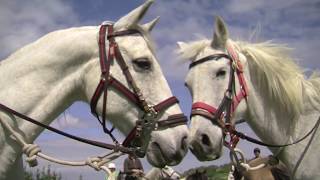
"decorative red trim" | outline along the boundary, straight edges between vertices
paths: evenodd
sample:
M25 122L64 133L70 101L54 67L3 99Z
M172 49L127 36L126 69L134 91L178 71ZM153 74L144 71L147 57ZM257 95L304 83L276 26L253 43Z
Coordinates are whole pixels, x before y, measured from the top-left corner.
M192 110L199 109L205 110L206 111L213 115L214 115L217 110L216 108L208 104L201 102L195 102L197 103L193 103L192 106Z

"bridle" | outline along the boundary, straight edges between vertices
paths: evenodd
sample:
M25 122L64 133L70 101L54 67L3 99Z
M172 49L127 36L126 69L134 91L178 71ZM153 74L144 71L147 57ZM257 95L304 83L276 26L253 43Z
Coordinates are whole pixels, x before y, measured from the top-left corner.
M76 136L60 130L51 126L47 125L16 111L0 103L0 110L11 114L36 125L61 135L84 143L118 152L119 151L123 153L133 153L140 157L144 157L148 143L143 142L143 139L150 135L152 131L187 124L187 117L183 114L178 114L170 115L166 120L155 121L159 113L162 112L174 104L178 103L178 99L174 96L166 99L156 105L152 105L147 102L131 75L119 49L118 45L115 40L115 37L141 33L137 30L128 30L113 32L113 23L103 23L100 28L99 35L99 52L101 72L101 76L100 81L91 100L91 111L97 118L103 127L103 131L108 134L113 140L114 144L110 144L92 140ZM136 126L131 131L121 145L112 134L114 127L109 130L106 126L106 114L107 92L107 88L111 86L120 92L129 100L144 112L142 118L136 121ZM110 63L115 59L116 59L122 70L129 85L133 90L133 92L121 83L110 74ZM103 105L102 118L101 121L98 114L96 111L97 102L103 93ZM109 43L108 59L106 53L105 41L106 34L106 30L108 30L107 39Z
M191 117L197 115L204 117L209 120L213 123L218 125L223 131L224 136L229 135L231 141L227 142L224 137L224 145L231 148L235 147L239 141L239 137L234 133L235 129L235 122L231 120L236 109L239 104L243 99L247 100L248 93L248 89L244 78L243 71L243 67L239 59L238 54L234 51L234 47L228 42L226 49L228 54L224 53L215 54L204 57L193 62L189 65L189 70L195 66L207 62L207 61L218 60L221 58L227 58L230 62L230 72L228 86L225 92L222 100L217 108L208 104L204 102L196 102L192 104ZM237 75L240 87L240 90L237 94L235 91L235 72Z
M231 42L227 40L226 47L227 54L222 53L218 54L210 55L200 59L193 62L189 65L189 69L190 69L199 64L209 61L214 60L218 60L221 58L227 58L230 62L230 73L228 86L220 105L216 108L206 103L202 102L196 102L192 104L191 117L197 115L201 116L209 120L214 124L216 124L222 129L224 137L224 144L230 151L230 155L232 162L234 157L238 165L241 161L237 155L236 147L240 139L244 139L252 143L268 147L282 148L296 144L297 144L304 140L308 137L311 136L311 137L308 143L309 145L305 148L293 170L293 176L298 168L305 154L309 148L311 143L320 124L320 116L318 119L312 129L307 132L304 136L290 143L282 144L269 144L261 141L255 138L248 136L243 133L236 130L234 121L232 121L232 117L236 109L240 102L244 99L247 101L248 93L248 89L243 73L243 67L240 61L239 56ZM240 87L240 91L236 95L235 88L235 73L236 71ZM228 134L229 136L229 142L225 139ZM280 150L276 156L280 154L281 150Z
M177 114L169 116L166 120L154 121L157 117L158 114L178 102L177 98L173 96L162 101L156 105L152 105L147 102L144 96L134 80L123 57L115 40L115 37L124 36L135 34L142 34L137 30L126 30L114 32L112 23L108 22L101 25L99 33L99 51L101 74L100 81L92 97L90 106L92 114L95 115L102 126L105 133L106 133L111 137L115 144L120 144L113 135L112 132L114 128L113 126L110 130L106 127L106 115L107 93L107 87L113 87L140 109L144 113L140 120L136 121L136 125L123 142L122 145L126 147L135 147L139 149L139 153L136 155L144 156L145 150L141 148L143 135L149 134L154 130L167 128L185 124L187 123L187 117L183 114ZM110 73L110 64L115 58L122 71L129 85L133 92L115 78ZM96 107L99 99L103 95L103 100L102 115L101 119L96 111ZM106 55L106 37L109 42L108 55Z

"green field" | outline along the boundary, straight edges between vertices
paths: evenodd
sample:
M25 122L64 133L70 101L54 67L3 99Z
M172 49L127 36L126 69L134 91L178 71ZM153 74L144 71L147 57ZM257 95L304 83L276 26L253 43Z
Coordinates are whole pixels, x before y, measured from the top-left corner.
M226 164L228 165L216 166L214 165L206 167L200 167L192 169L189 170L183 173L185 177L186 176L187 176L195 173L196 171L201 172L206 171L207 174L210 180L227 180L227 177L230 170L230 165Z

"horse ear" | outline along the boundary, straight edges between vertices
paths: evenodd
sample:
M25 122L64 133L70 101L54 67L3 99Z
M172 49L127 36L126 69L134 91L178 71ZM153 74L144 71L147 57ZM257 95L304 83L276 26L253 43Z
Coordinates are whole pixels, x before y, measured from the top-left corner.
M118 30L119 29L123 28L127 29L138 24L138 23L143 17L150 6L154 1L155 0L147 0L146 2L123 17L118 20L114 25L114 28Z
M187 44L187 43L180 41L178 41L177 44L178 48L181 49L185 48Z
M158 17L154 19L148 23L147 23L143 25L142 26L142 27L144 30L149 32L152 31L152 30L160 18L160 16L158 16Z
M220 16L216 16L215 21L215 30L213 35L213 39L211 43L211 46L216 49L224 49L225 47L226 42L228 38L228 31L226 26L223 20Z

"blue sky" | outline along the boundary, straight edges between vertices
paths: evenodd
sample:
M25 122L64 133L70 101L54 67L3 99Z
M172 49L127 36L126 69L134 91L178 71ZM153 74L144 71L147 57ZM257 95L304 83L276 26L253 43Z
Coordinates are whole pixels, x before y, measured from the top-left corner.
M285 44L293 48L293 54L299 64L306 69L307 75L311 70L320 69L319 57L320 41L320 0L310 0L306 1L298 0L271 0L265 1L257 0L156 0L144 19L145 23L157 16L161 16L160 21L154 29L152 35L156 43L156 52L164 73L169 82L174 94L180 99L182 110L189 115L191 100L189 94L182 84L187 71L187 64L178 64L178 58L174 51L176 47L176 41L189 41L198 39L202 36L212 37L214 15L221 15L228 25L230 35L232 39L250 40L254 42L269 40ZM77 0L71 0L67 1L59 0L44 1L40 0L0 0L0 59L5 59L10 53L52 31L72 27L91 25L98 25L105 20L116 20L141 4L144 0L97 0L93 1ZM81 103L76 103L66 111L67 121L62 114L53 124L53 125L71 133L94 139L103 140L107 138L103 133L97 122L90 113L88 105ZM103 150L77 143L54 134L45 132L35 141L42 147L44 152L62 158L80 160L86 157L103 153ZM103 179L103 174L88 168L74 168L52 165L52 167L63 174L64 179L77 179L80 173L86 179ZM226 152L221 160L205 163L200 163L189 153L182 163L175 168L181 172L192 167L211 164L221 164L229 161ZM239 145L250 157L254 146L245 141ZM244 124L239 128L249 134L253 134L251 130ZM122 159L116 161L117 167L122 167ZM252 37L251 33L257 29L259 33ZM145 168L151 167L144 161ZM47 165L47 162L41 161L41 165ZM269 153L267 150L263 149L263 153Z

